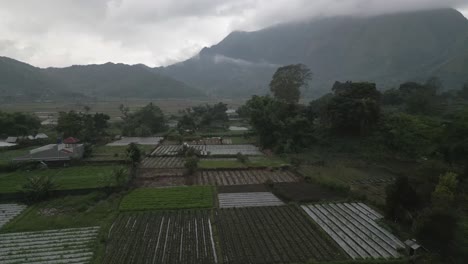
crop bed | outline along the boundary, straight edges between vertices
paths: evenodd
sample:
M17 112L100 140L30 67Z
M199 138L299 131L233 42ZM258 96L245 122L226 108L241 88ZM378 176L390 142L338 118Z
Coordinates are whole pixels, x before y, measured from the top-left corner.
M210 218L208 210L185 210L183 211L162 212L139 214L124 214L119 216L112 226L109 233L109 237L103 264L126 263L126 264L135 263L218 263Z
M37 263L89 263L93 255L93 247L98 233L99 227L90 227L88 228L80 228L51 230L36 232L8 233L4 234L0 234L0 263L4 264Z
M177 156L182 149L182 145L160 145L153 151L151 155L154 156ZM203 145L194 145L190 147L192 147L202 152L202 155L205 148L205 146Z
M158 188L142 188L133 190L132 192L124 197L120 205L120 210L126 211L135 210L145 210L168 209L199 208L208 208L213 207L213 191L212 187L206 186L193 186L189 187Z
M148 157L142 160L140 167L143 168L183 168L184 166L184 159L179 157Z
M195 176L195 180L194 184L199 185L237 185L256 184L260 184L264 183L268 181L275 182L296 182L300 179L292 173L293 172L276 170L277 171L261 170L219 170L217 171L201 171Z
M218 232L220 246L223 253L222 257L223 263L285 263L296 262L344 260L346 256L333 241L329 240L327 236L297 208L286 206L278 206L276 207L269 207L218 209L215 213L215 220Z
M245 193L218 193L219 207L222 208L245 207L272 206L277 206L284 205L284 203L270 192L249 192Z
M404 247L403 243L397 238L377 224L375 220L380 219L382 216L364 204L360 203L340 203L336 204L329 204L301 206L308 215L322 227L322 229L332 237L350 257L354 259L367 258L386 258L401 257L397 250Z
M196 140L188 142L189 145L229 145L233 143L232 140L233 139L227 138L213 137L211 138L206 138L198 140Z
M25 205L13 204L0 204L0 228L22 212L26 207Z

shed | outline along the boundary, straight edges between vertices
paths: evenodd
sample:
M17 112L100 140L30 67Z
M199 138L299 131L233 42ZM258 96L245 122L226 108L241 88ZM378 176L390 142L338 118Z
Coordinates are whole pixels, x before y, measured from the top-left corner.
M16 137L9 137L4 141L7 143L11 143L12 144L17 142L18 138Z
M421 251L425 249L420 245L419 245L415 239L409 239L404 242L404 243L406 246L408 253L408 255L412 256L419 253Z
M49 137L47 135L43 133L40 133L36 135L35 138L36 139L46 139Z

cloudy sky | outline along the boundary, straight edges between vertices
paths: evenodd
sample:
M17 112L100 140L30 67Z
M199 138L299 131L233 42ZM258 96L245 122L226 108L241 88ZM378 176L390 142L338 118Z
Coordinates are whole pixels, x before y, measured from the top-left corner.
M233 30L254 30L286 21L336 15L369 15L392 12L443 7L455 7L468 18L468 0L306 0L39 0L0 0L0 56L8 56L41 67L55 66L59 67L77 64L104 63L109 61L133 64L142 63L152 66L166 65L189 58L197 53L202 47L214 45Z

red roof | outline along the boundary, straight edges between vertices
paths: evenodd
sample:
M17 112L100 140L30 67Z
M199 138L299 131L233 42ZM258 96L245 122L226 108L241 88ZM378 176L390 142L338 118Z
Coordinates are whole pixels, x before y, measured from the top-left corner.
M80 140L76 138L72 137L68 137L70 138L67 138L64 140L63 141L64 144L75 144L79 142Z

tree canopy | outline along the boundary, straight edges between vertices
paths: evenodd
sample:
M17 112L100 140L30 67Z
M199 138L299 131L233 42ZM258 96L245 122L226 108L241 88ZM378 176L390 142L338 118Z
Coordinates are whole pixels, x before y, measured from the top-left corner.
M0 111L0 135L7 136L24 136L37 133L37 131L40 127L40 123L39 119L35 116L29 114L21 113L8 113Z
M87 142L94 142L98 141L107 135L106 130L109 127L108 122L110 118L107 114L100 113L90 114L87 112L84 113L80 112L71 111L67 112L60 112L59 114L58 123L56 128L57 132L61 133L64 138L72 136L80 139Z
M123 123L122 124L122 134L126 136L150 136L156 133L161 132L166 130L165 118L164 114L160 108L152 103L149 104L138 110L132 113L131 113L129 108L122 105L119 108L122 114Z
M298 103L300 98L300 88L307 85L312 76L310 69L306 66L302 64L294 64L278 68L274 74L270 83L270 89L276 99L286 102L291 103Z

